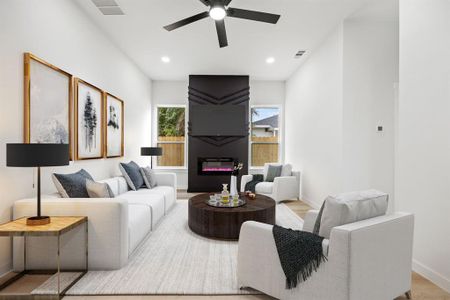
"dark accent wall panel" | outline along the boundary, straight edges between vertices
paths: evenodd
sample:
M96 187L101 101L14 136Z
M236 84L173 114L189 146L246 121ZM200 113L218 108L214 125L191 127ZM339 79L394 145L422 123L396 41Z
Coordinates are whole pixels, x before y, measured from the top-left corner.
M250 97L249 76L225 76L203 75L191 75L189 78L189 91L188 95L189 103L188 144L189 149L188 168L188 192L210 192L221 191L221 183L229 183L230 178L230 174L220 175L199 175L198 158L231 158L244 164L241 174L248 174L248 152L249 142L248 138L249 126L249 103ZM245 108L246 113L238 116L240 120L234 119L228 121L243 124L242 131L247 133L242 136L228 136L224 135L216 136L197 136L192 134L192 128L195 123L195 115L196 107L201 106L211 106L212 104L216 108L225 105L239 105ZM228 125L222 123L218 125L213 118L207 123L211 126L217 126L218 129ZM240 183L238 179L238 188Z

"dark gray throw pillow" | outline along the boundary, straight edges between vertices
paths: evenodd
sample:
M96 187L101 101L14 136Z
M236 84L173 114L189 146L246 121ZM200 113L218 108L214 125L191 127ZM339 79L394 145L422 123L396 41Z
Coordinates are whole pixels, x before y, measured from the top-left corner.
M129 187L133 190L135 191L142 187L144 184L144 180L140 171L140 167L133 161L127 164L123 163L119 163L119 168L122 174L125 178Z
M94 180L92 177L86 170L82 169L76 173L68 174L55 174L57 173L52 174L52 179L58 191L63 198L90 198L86 188L86 179Z
M282 165L269 165L267 174L266 178L266 182L273 182L276 177L280 177L281 175L282 169Z

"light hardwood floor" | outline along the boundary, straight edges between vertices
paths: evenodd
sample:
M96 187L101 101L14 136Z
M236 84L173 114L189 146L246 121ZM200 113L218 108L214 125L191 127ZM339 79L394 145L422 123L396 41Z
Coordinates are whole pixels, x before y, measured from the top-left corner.
M162 295L156 295L154 296L67 296L63 298L66 300L106 300L104 299L121 300L192 300L196 299L207 300L273 300L273 298L263 295L242 295L220 296L204 296ZM412 299L417 300L450 300L450 294L441 289L426 279L415 273L412 274ZM286 204L296 213L303 218L306 212L312 208L302 201L287 201ZM185 191L178 191L178 199L187 199L195 194L190 194ZM403 296L395 299L398 300L402 300L407 298Z

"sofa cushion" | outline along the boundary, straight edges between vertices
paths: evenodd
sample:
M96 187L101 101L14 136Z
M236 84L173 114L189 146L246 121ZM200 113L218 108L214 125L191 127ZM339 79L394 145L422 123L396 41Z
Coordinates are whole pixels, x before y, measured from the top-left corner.
M131 204L129 202L128 209L128 232L129 254L131 254L141 242L147 234L151 232L151 207L147 206Z
M107 183L97 182L93 181L89 179L86 179L86 187L88 194L90 198L114 198L114 194L110 187Z
M361 191L341 194L336 196L330 196L326 198L318 218L317 221L321 223L316 225L314 231L324 238L329 239L332 228L343 225L379 216L386 214L388 206L388 194L374 190L367 190L365 191Z
M129 204L145 206L151 208L151 219L152 229L156 228L156 226L165 214L165 201L163 193L148 193L149 189L141 189L137 191L130 191L121 195L120 194L120 198L127 200Z
M125 193L129 191L129 188L125 178L123 176L119 176L115 178L117 178L118 186L118 195Z
M128 184L128 185L131 189L136 191L144 185L144 181L140 171L140 167L133 161L127 164L125 163L119 163L119 168L122 174L125 178Z
M165 214L167 214L176 202L176 189L170 186L157 186L152 189L147 191L151 193L159 194L163 194L164 196L165 205L164 206Z
M273 182L261 182L257 184L255 189L256 193L263 194L272 194L273 188Z
M145 186L149 189L150 189L154 188L157 184L156 180L156 176L153 170L149 167L144 167L146 168L140 168L140 171L144 180Z
M103 183L107 183L114 195L115 196L117 196L119 193L119 185L117 176L112 178L104 179L105 180L100 180L97 182Z
M94 180L88 172L82 169L76 173L68 174L60 174L52 173L52 179L58 191L63 198L89 198L89 196L86 187L86 179Z

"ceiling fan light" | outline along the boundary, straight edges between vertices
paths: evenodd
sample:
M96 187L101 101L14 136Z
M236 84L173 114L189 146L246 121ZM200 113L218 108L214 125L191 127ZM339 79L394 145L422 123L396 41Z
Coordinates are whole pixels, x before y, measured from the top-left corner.
M220 6L215 6L211 8L209 12L210 17L215 20L222 20L224 19L226 15L226 11L224 7Z

